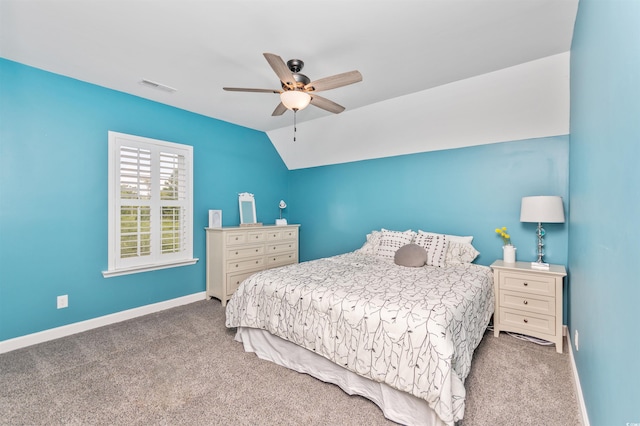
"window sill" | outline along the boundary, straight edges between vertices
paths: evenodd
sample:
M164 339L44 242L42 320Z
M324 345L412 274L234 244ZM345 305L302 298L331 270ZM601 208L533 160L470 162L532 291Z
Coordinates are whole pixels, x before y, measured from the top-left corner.
M196 258L191 259L183 260L178 261L159 264L145 265L126 268L116 269L112 270L102 271L103 278L108 278L118 276L151 271L164 269L183 266L187 266L195 264L200 259Z

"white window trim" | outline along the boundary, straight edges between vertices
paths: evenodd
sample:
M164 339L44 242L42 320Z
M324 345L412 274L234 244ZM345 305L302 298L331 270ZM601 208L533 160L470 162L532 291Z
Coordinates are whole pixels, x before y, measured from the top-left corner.
M196 264L199 259L193 257L193 147L191 146L109 131L108 136L109 143L108 192L108 269L101 272L104 278ZM122 265L117 266L118 246L118 226L116 222L119 217L117 210L117 203L120 191L120 181L116 182L120 160L120 139L124 139L135 144L142 144L158 148L183 151L187 154L185 158L187 162L186 170L187 194L189 199L185 234L187 239L185 250L181 256L167 255L160 261L156 260L146 264Z

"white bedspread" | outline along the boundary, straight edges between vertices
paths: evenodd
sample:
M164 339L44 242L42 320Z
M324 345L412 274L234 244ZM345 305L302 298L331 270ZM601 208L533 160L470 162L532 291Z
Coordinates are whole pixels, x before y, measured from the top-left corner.
M357 374L426 400L445 423L452 424L464 417L464 381L470 370L473 352L482 338L494 307L491 269L484 266L469 264L450 266L443 268L432 267L410 268L395 265L393 261L354 252L337 256L259 272L242 283L227 305L227 327L249 327L261 329L315 352Z

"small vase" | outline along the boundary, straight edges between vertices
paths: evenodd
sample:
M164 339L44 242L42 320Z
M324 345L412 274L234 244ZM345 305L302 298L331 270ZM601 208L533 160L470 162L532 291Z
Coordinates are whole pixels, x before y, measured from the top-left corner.
M503 247L503 259L505 263L510 263L512 264L516 262L516 248L512 245L506 245L504 246Z

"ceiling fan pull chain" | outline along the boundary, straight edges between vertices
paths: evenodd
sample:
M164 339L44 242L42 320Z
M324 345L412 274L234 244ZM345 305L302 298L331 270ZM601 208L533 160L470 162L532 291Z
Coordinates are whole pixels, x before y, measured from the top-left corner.
M296 130L297 132L296 123L296 119L297 109L294 109L294 136L293 140L295 143L296 139Z

